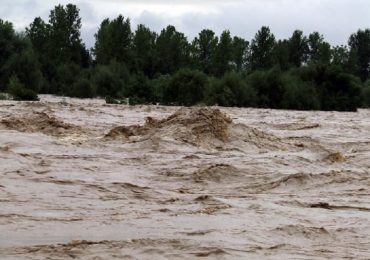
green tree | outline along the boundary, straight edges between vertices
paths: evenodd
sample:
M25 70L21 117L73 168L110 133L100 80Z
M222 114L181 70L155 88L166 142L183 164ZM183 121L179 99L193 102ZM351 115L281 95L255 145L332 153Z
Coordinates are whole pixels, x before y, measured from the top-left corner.
M72 62L78 65L83 65L85 62L86 56L88 56L87 51L80 37L81 21L79 14L79 10L76 5L69 4L64 7L63 5L58 5L51 11L49 16L50 34L49 38L50 42L50 51L49 56L57 63L67 63ZM39 46L35 46L36 48Z
M160 75L159 77L155 78L150 81L151 89L152 89L151 92L153 96L153 101L161 103L165 103L165 92L167 91L169 84L169 83L171 80L171 76L169 75Z
M246 80L248 85L257 91L258 99L258 106L261 107L276 108L280 108L284 92L284 84L282 76L282 71L277 67L271 68L273 69L262 71L256 71L249 75Z
M126 94L127 97L130 97L131 101L131 103L145 103L150 101L154 101L152 90L148 77L141 72L138 73L132 76L130 83L130 85Z
M22 42L21 49L18 49L18 52L13 53L3 67L3 72L9 76L16 75L19 80L22 84L25 84L27 88L31 89L37 93L40 87L42 79L42 75L39 68L39 63L27 38L22 35L16 35L17 41Z
M162 30L157 39L156 43L155 52L155 56L156 72L162 74L169 74L173 73L177 71L181 68L187 67L190 62L189 44L186 38L183 33L178 32L174 26L169 25L164 29Z
M79 79L79 75L81 71L81 67L74 63L70 62L71 63L59 63L55 69L55 74L54 74L52 82L50 83L50 87L51 93L53 93L59 95L71 95L71 94L73 90L73 86Z
M74 4L69 4L65 6L59 5L50 11L49 19L49 23L45 23L40 17L35 18L31 24L26 29L26 33L32 44L39 62L45 80L42 86L41 92L46 93L71 93L71 88L76 78L75 72L80 69L75 69L75 66L87 68L90 64L90 55L82 41L80 35L81 23L81 19L79 15L79 9ZM74 73L59 74L72 71ZM66 79L67 76L71 76L71 78Z
M302 31L298 30L296 30L288 41L289 45L289 62L295 66L300 67L303 63L307 61L309 49L308 44L307 38L304 36Z
M154 67L154 57L155 45L157 34L145 26L141 24L137 26L133 39L133 44L132 46L134 58L135 68L137 72L143 72L147 76L151 77L155 74Z
M274 65L279 67L281 70L286 71L290 67L289 60L289 44L288 40L279 40L275 45L275 47L273 53L273 61Z
M41 93L50 93L51 89L51 85L50 83L56 75L55 68L56 70L56 65L52 62L51 57L51 52L53 52L52 47L50 40L50 33L51 29L49 24L45 23L39 16L26 28L26 35L30 40L32 44L35 53L40 64L40 68L42 73L45 80L41 86Z
M124 63L130 68L133 64L131 47L132 45L132 37L133 37L131 29L130 20L127 18L126 20L121 14L117 18L111 21L108 19L103 20L95 36L96 40L94 50L97 64L108 65L113 59L120 63Z
M220 39L215 51L215 53L213 61L213 74L216 76L223 76L226 72L231 70L231 64L233 57L233 41L228 30L221 32L221 34Z
M340 46L335 46L335 47L331 49L331 54L332 58L331 61L331 65L339 66L343 70L354 75L356 75L359 70L358 61L357 63L358 59L356 52L354 50L350 50L347 46L342 45Z
M129 92L130 76L129 71L125 65L126 64L119 63L113 60L110 64L106 65L99 65L93 70L91 80L94 87L96 90L98 96L104 97L108 96L113 97L117 97L121 98L126 97Z
M4 65L12 54L13 52L13 43L15 35L14 31L13 26L10 22L4 21L0 19L0 91L4 91L6 89L6 85L8 81L8 75L4 75L3 68Z
M33 101L38 100L37 93L31 89L28 88L21 82L20 81L16 75L12 75L14 76L10 77L7 91L11 94L14 100L22 100Z
M352 53L355 55L357 68L356 75L357 75L363 80L361 81L365 81L369 78L370 68L370 29L366 29L364 30L359 30L355 33L350 36L348 44L349 44Z
M212 90L208 99L208 104L211 105L217 104L221 106L225 106L232 107L236 106L239 107L252 107L256 105L258 101L257 96L255 89L249 85L242 79L240 75L234 72L228 72L219 80L214 80L212 86Z
M285 109L306 110L316 110L320 109L320 101L315 84L311 81L304 81L297 76L295 69L287 72L282 76L284 93L282 98L282 102L281 106Z
M368 108L370 108L370 80L367 80L367 82L365 82L365 84L362 90L363 107Z
M248 51L249 46L249 42L240 37L234 36L232 43L232 61L234 65L237 72L239 72L243 71L246 67Z
M91 98L95 97L96 93L96 90L94 86L91 81L87 78L85 77L79 77L77 81L75 81L73 85L72 90L71 96L77 97L80 98Z
M210 74L212 70L212 64L218 42L218 38L213 31L208 29L203 29L199 34L197 38L196 36L192 43L192 57L194 61L196 68L202 71L207 74Z
M273 54L276 42L275 37L271 32L269 27L263 26L257 33L251 43L249 62L250 70L253 71L263 69L270 69L273 65Z
M4 21L0 18L0 69L11 55L13 54L14 50L13 41L14 43L15 32L12 23L8 22L9 21Z
M295 72L303 81L313 82L316 87L316 91L320 100L320 109L325 110L354 111L361 106L362 102L361 83L360 79L346 72L340 66L315 64L305 67L303 67L299 70Z
M331 48L330 44L324 41L324 37L317 32L314 32L309 35L307 42L308 46L308 61L311 63L319 63L328 65L330 63L331 59Z
M203 72L186 69L182 69L175 73L172 77L164 94L164 99L166 103L170 103L174 102L180 105L191 106L203 101L206 92L209 85L207 77Z
M15 33L11 23L0 20L0 90L3 91L7 89L15 94L16 90L19 95L16 95L18 99L24 98L29 99L26 95L22 95L22 93L28 93L32 92L37 94L42 79L37 59L33 51L31 43L25 35L20 33Z
M332 59L331 64L345 68L347 65L349 61L349 51L347 46L342 45L340 46L336 46L331 49L332 55Z

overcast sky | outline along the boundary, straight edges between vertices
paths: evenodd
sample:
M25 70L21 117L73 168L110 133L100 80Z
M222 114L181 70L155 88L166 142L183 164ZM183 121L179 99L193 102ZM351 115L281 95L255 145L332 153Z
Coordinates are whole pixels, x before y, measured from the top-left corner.
M103 18L115 18L119 13L131 19L133 31L138 23L143 23L158 32L164 27L169 24L175 25L178 30L185 33L191 41L203 28L209 28L219 34L223 29L229 29L233 35L238 35L248 40L252 39L260 27L264 25L269 26L277 38L288 38L295 29L302 29L306 35L316 30L325 35L326 40L335 45L346 44L350 34L358 30L370 27L370 0L222 0L105 0L13 0L0 0L0 19L12 21L17 30L23 30L37 15L47 20L50 11L55 5L71 3L78 5L82 19L82 36L88 47L92 47L94 43L94 34Z

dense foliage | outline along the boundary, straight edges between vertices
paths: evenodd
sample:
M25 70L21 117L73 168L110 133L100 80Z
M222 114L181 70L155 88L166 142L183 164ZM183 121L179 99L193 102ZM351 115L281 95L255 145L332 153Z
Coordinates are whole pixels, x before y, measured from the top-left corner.
M218 36L212 30L204 29L191 41L171 24L158 33L141 24L132 31L130 20L120 15L116 18L103 20L95 36L96 42L92 49L88 50L82 41L80 32L82 24L78 7L72 4L56 6L50 13L49 20L45 21L38 17L27 27L24 33L16 32L11 23L0 19L0 92L7 92L18 100L37 100L37 93L65 95L83 98L102 97L111 102L130 98L131 103L155 103L184 105L188 106L199 104L246 107L255 107L312 110L333 110L352 111L360 107L370 107L370 29L360 30L349 36L348 45L331 46L320 33L316 32L306 35L300 30L295 30L288 39L277 39L267 26L263 26L250 41L231 35L227 29Z

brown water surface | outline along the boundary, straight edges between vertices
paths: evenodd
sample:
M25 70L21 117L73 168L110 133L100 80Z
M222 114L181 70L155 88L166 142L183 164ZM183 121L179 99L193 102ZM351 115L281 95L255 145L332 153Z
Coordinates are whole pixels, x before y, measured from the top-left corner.
M343 258L370 259L370 110L360 110L356 113L316 112L207 107L187 108L155 106L139 106L107 105L101 100L83 100L46 96L41 96L41 102L22 102L0 101L0 259L191 259L198 258L223 259L312 259Z

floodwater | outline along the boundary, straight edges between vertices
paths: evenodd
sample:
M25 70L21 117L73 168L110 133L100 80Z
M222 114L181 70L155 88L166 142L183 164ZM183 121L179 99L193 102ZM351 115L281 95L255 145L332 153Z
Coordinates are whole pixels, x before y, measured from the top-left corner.
M107 105L101 100L83 100L46 96L41 96L41 102L22 102L0 101L0 259L185 259L203 258L216 259L338 259L345 258L370 259L370 110L360 110L355 113L286 111L280 110L203 107L193 108L146 106Z

